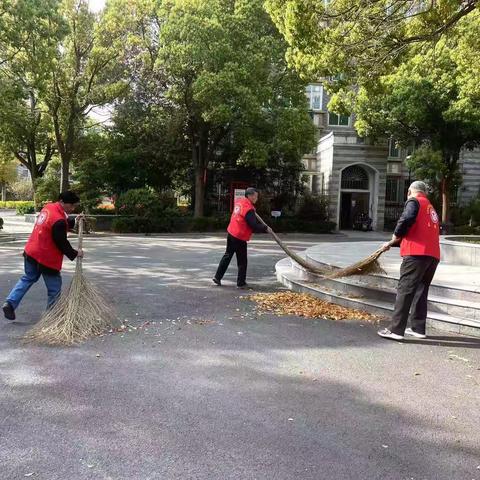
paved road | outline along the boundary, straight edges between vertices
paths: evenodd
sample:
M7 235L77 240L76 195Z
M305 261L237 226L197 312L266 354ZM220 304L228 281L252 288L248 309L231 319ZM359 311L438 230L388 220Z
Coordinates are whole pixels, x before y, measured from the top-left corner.
M334 322L256 314L251 303L234 286L234 266L223 288L213 288L209 280L223 251L224 239L220 236L98 238L87 241L87 274L107 292L122 318L137 327L147 322L157 322L129 333L101 336L79 347L66 349L23 346L18 338L38 316L45 302L44 285L36 285L20 307L18 324L0 323L0 479L9 480L28 478L47 480L171 480L336 479L383 480L480 480L480 343L464 338L438 337L432 342L393 343L378 338L373 327L356 322ZM249 278L262 292L278 288L273 277L274 262L282 256L265 236L251 244ZM4 296L21 272L21 245L0 245L0 293ZM301 248L332 237L287 237L294 247ZM72 271L68 264L65 280Z

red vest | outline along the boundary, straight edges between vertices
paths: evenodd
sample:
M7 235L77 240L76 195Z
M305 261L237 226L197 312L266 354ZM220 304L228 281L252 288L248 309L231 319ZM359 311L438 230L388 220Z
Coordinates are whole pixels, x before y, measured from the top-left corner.
M58 248L53 240L52 231L53 225L60 220L66 221L68 230L68 216L59 202L46 204L38 216L33 230L25 247L25 253L42 265L57 271L61 271L63 260L63 254Z
M428 256L440 259L439 230L439 217L428 199L424 194L417 194L416 198L420 204L420 208L415 222L401 242L401 256Z
M253 204L246 198L239 198L235 203L234 211L233 211L230 222L228 226L227 231L234 237L241 240L248 241L250 240L253 232L251 228L248 224L245 218L246 214L250 211L255 209Z

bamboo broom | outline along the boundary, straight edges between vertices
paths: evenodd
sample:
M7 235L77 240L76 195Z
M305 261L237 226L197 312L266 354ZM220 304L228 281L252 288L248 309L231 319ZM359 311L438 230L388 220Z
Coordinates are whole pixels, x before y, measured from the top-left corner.
M332 279L341 278L354 275L365 275L377 273L386 273L380 265L378 260L384 251L381 247L372 254L366 258L350 266L332 271L332 269L328 267L324 269L319 268L311 264L291 250L288 246L283 243L272 229L271 233L276 242L288 256L305 269L321 276L326 279ZM263 225L268 226L264 220L255 212L257 218Z
M70 345L78 343L103 332L114 322L115 318L114 312L95 287L84 277L81 257L77 257L75 272L71 283L69 287L52 307L46 311L38 323L24 335L24 341L34 343L50 345ZM78 249L82 249L83 243L84 221L82 217L78 225Z

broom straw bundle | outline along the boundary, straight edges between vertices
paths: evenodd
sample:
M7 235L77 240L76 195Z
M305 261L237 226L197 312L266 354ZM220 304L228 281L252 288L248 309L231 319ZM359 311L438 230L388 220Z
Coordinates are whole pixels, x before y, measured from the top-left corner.
M305 269L321 276L326 279L332 279L341 278L354 275L365 275L377 273L385 273L378 260L380 256L384 253L383 249L379 249L366 258L347 267L341 269L333 270L327 266L324 270L311 264L291 250L287 245L282 242L276 233L272 229L271 233L276 242L289 257ZM263 225L268 226L260 216L256 212L256 217Z
M99 292L84 276L81 257L77 257L75 272L71 283L69 287L52 307L46 311L40 320L23 338L27 342L51 345L70 345L78 343L103 332L116 320L113 310L105 301ZM78 225L78 248L81 249L83 245L84 219L81 218Z

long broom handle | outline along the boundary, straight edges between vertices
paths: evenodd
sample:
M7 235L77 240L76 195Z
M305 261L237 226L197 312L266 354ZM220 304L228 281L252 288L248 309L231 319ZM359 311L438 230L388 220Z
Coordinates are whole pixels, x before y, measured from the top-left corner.
M82 249L83 245L84 225L84 219L80 218L78 222L78 250ZM81 268L83 258L77 256L76 262L77 268Z
M309 263L304 259L291 250L288 246L283 243L275 232L272 229L270 232L276 242L285 253L297 263L306 269L323 276L325 275L325 271L318 268ZM256 217L263 225L268 226L264 220L259 216L257 212L255 212Z

